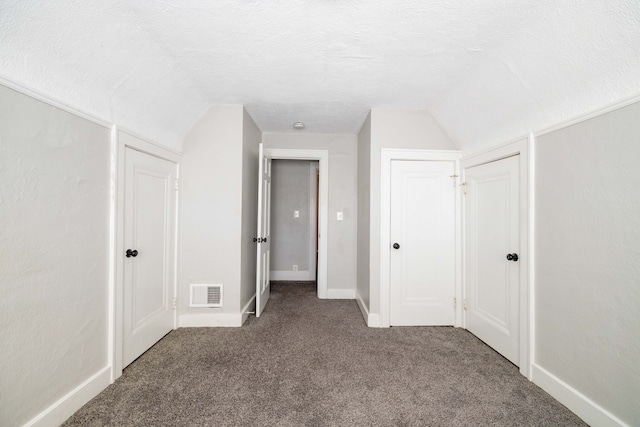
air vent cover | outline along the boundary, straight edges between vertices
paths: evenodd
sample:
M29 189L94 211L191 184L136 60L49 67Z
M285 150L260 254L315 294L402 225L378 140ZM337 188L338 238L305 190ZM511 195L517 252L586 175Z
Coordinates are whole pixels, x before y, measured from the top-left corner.
M222 307L223 301L223 284L191 284L190 289L190 307Z

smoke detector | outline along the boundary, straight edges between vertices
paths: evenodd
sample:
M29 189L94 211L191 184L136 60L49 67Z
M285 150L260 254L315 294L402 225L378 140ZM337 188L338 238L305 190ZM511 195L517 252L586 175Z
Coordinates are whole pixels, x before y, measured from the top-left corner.
M296 129L300 130L305 128L305 124L302 122L297 122L293 123L293 128Z

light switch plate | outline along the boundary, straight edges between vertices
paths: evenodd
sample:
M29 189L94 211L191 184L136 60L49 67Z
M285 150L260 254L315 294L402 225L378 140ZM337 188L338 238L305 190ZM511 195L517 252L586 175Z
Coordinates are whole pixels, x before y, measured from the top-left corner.
M338 221L342 221L344 219L344 215L343 212L337 212L337 219Z

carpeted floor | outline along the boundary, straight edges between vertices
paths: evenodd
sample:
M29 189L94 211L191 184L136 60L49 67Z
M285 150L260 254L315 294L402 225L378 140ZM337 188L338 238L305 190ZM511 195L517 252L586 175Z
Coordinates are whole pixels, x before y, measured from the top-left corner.
M185 328L173 331L127 368L122 377L73 415L64 426L446 426L572 426L585 425L581 420L543 391L518 373L518 369L465 330L446 327L397 327L386 329L367 328L355 302L351 300L320 300L315 297L315 284L278 282L272 284L271 298L263 315L258 319L252 316L242 328Z

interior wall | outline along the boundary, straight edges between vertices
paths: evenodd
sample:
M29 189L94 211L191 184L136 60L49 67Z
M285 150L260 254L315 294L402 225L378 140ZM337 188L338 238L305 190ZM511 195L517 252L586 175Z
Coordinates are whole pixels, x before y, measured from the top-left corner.
M263 133L263 142L266 148L301 149L312 149L329 150L329 162L328 241L328 292L330 299L333 295L343 297L349 295L355 298L356 280L357 243L357 135L335 135L296 133ZM344 212L344 220L338 222L336 212Z
M630 425L640 425L637 397L640 393L640 339L639 281L640 273L640 169L637 164L640 157L640 102L536 138L535 165L535 363Z
M243 108L242 159L242 221L241 244L241 296L240 307L243 308L251 302L256 292L256 277L257 257L256 244L252 239L257 236L258 186L259 145L262 138L262 133L249 114ZM251 311L250 306L247 311Z
M357 207L358 216L357 225L357 297L367 311L369 310L370 300L370 201L371 135L371 113L369 113L358 135L357 187L358 202Z
M243 106L212 106L189 132L183 144L183 160L180 231L181 235L180 250L179 287L178 291L180 314L205 314L236 313L240 312L241 290L241 275L243 187ZM189 308L189 289L191 283L224 284L223 308ZM251 156L247 149L247 163ZM250 231L248 225L244 231Z
M310 233L311 221L315 222L315 215L311 209L312 195L315 199L315 192L311 191L311 180L310 171L311 163L317 164L317 161L274 159L272 165L271 229L272 233L271 258L270 267L272 280L315 280L315 271L310 271L311 266L309 256L310 247L313 237ZM297 265L297 271L293 272L293 265ZM294 211L298 212L298 217L294 217Z
M24 424L107 366L109 265L110 131L111 130L0 85L0 260L0 343L0 426L15 426Z
M371 133L370 179L369 183L370 193L370 215L369 219L370 231L369 251L370 267L369 273L370 293L369 312L373 314L380 314L380 265L381 193L381 149L386 148L406 149L457 150L458 148L451 140L438 123L426 110L400 110L372 109L370 114L371 120Z

